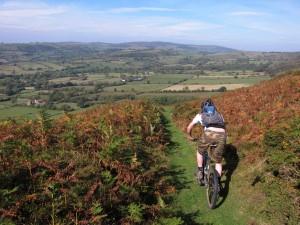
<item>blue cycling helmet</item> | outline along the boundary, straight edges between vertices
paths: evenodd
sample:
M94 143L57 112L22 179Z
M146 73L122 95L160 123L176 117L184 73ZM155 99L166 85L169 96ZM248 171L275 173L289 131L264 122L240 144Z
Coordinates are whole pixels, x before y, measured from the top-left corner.
M210 98L202 102L201 107L201 112L204 113L210 114L214 114L216 110L216 108L212 100Z
M204 110L204 113L210 114L214 114L216 110L215 107L216 106L205 106L203 112Z

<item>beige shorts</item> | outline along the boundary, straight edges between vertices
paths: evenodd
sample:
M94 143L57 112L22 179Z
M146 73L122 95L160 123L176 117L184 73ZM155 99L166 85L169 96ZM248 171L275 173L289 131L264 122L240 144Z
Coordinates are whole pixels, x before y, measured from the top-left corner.
M224 132L219 132L209 131L204 131L204 132L202 136L199 141L198 146L198 151L201 155L202 154L209 149L209 145L213 144L217 146L216 147L211 149L212 150L208 152L210 157L216 162L219 163L221 163L226 142L226 133Z

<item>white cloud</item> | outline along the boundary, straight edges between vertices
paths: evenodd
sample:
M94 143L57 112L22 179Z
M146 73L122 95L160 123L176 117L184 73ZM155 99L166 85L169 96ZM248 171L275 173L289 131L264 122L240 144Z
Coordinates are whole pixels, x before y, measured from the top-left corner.
M200 31L209 30L213 30L219 28L223 27L222 26L215 24L208 23L196 21L181 21L183 22L179 22L169 25L163 26L164 30L166 30L168 34L179 35L187 35L191 33L196 33Z
M48 16L60 14L64 13L67 11L67 7L61 6L50 6L42 2L38 1L28 1L24 2L20 1L6 1L2 4L0 4L0 19L4 17L7 18L12 17L20 19L25 18L30 18L28 17L35 18L41 16Z
M62 5L56 6L51 6L39 1L30 1L23 2L25 1L6 1L2 4L0 4L0 28L14 29L18 29L36 31L54 30L58 30L64 28L61 24L65 23L59 21L65 13L68 13L69 9L68 7Z
M124 7L122 8L116 8L110 9L106 11L102 11L104 12L111 13L136 13L148 11L157 12L168 12L177 11L176 9L168 8L149 7Z
M19 18L30 17L47 16L65 13L66 11L66 9L62 7L57 7L55 8L36 8L18 9L1 9L0 12L0 18L3 17L15 17Z
M236 16L259 16L268 15L267 13L255 11L237 11L229 13L229 15Z
M26 4L26 7L34 8L44 6L46 6L47 5L43 2L35 0L28 0L24 1L18 0L6 0L1 4L1 8L16 8L14 7L20 8L24 7Z
M145 16L141 17L135 16L128 17L121 14L128 12L156 11L161 12L175 11L175 9L167 8L153 8L149 7L127 8L116 8L105 11L99 11L101 13L96 13L97 11L81 10L75 7L59 5L49 5L42 2L31 1L27 2L13 1L5 1L0 7L0 28L7 29L16 29L37 32L49 32L59 34L59 32L70 33L70 34L79 33L92 36L94 35L99 37L108 36L119 37L120 40L127 37L145 38L150 37L158 40L161 38L173 38L186 36L194 34L195 36L199 31L214 29L221 27L218 25L190 19L181 19L174 16L165 17L159 16Z

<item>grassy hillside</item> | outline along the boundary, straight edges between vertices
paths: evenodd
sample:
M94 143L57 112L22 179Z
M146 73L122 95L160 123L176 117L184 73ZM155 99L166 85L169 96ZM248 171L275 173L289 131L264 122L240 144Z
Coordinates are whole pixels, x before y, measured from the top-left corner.
M297 224L298 222L300 209L299 205L299 182L300 176L299 163L300 129L299 125L300 113L300 71L280 76L270 81L265 81L258 85L233 91L214 97L213 98L218 108L223 114L227 123L229 138L228 142L237 147L240 160L240 162L235 174L238 178L239 183L234 186L234 192L239 195L243 206L241 210L245 212L251 212L254 218L251 224ZM179 105L175 109L174 119L181 128L184 129L193 116L198 112L200 104L199 100Z

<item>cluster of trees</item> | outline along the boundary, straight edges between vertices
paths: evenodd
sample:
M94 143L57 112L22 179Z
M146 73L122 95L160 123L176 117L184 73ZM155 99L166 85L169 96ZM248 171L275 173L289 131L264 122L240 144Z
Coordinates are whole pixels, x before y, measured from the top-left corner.
M0 86L2 86L5 88L3 89L2 90L2 94L7 94L5 95L11 96L16 94L25 89L25 85L23 81L19 78L21 77L8 77L10 78L1 79L0 82Z

